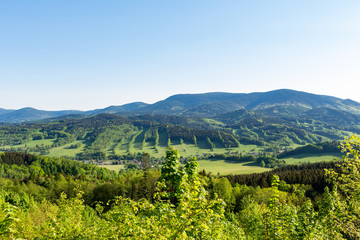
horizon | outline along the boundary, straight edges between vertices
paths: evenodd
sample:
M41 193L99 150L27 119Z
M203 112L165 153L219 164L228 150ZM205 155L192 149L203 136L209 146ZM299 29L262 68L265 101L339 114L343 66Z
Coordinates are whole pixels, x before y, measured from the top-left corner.
M0 109L20 109L28 106L43 110L56 110L71 109L82 110L99 109L113 105L118 106L137 101L151 104L172 95L214 92L227 92L240 93L265 92L277 89L290 89L360 102L358 91L360 72L358 65L360 61L360 28L359 1L352 0L345 2L314 1L291 2L285 1L271 2L263 0L255 2L239 1L193 1L169 2L165 1L153 2L144 1L130 2L121 2L113 0L102 2L80 0L55 2L42 0L33 2L4 1L0 3L0 27L2 34L0 41L0 103Z

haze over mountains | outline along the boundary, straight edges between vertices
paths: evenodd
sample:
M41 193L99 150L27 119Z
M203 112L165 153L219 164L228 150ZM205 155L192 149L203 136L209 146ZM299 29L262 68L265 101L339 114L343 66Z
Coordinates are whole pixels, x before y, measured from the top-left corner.
M15 123L60 117L76 114L83 116L88 116L103 113L107 113L127 115L154 114L162 114L182 116L201 117L214 117L238 110L243 109L268 115L290 115L294 116L303 115L308 115L315 119L325 114L329 116L329 121L337 121L337 114L345 115L347 119L355 122L359 120L360 110L360 103L347 99L345 100L330 96L319 95L303 92L285 89L281 89L262 93L256 92L247 94L243 93L227 93L217 92L198 94L182 94L174 95L153 104L148 104L141 102L136 102L118 106L110 106L106 108L87 111L68 110L60 111L48 111L38 110L30 107L17 110L0 109L0 122Z

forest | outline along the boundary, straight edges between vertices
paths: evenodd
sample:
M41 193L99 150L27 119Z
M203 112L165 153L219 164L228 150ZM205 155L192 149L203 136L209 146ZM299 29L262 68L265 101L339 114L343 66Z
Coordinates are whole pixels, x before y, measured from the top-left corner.
M0 239L7 239L360 239L360 183L358 178L360 163L359 159L360 137L352 136L341 142L341 148L344 155L337 163L308 164L299 166L284 166L267 173L238 176L213 176L204 171L197 172L198 163L194 157L181 164L179 152L171 147L167 149L164 162L159 169L151 167L148 154L142 155L142 169L128 169L119 173L88 164L61 158L53 158L23 153L6 152L0 154Z
M114 164L119 164L121 160L127 160L136 159L144 153L149 153L157 164L163 162L167 146L175 146L183 157L188 158L196 156L200 159L217 159L221 156L228 155L223 160L246 158L256 161L250 156L266 156L279 158L286 157L301 153L332 153L339 152L337 148L338 141L353 134L348 128L355 125L327 125L326 123L313 120L301 119L265 117L237 111L223 115L213 119L207 118L156 115L121 116L113 114L101 114L88 117L56 119L18 124L0 124L0 150L5 151L29 153L52 157L59 157L84 161L111 161L115 160ZM258 166L272 167L281 166L282 162L277 160L271 161L267 158L259 161ZM334 152L333 147L322 147L323 142L336 144ZM252 118L242 118L243 114ZM359 131L353 126L355 132Z

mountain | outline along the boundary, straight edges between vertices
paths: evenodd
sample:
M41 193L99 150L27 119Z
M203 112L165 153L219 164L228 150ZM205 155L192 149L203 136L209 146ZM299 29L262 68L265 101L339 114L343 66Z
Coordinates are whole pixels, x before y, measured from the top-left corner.
M191 116L211 117L218 114L222 114L242 108L249 110L256 110L267 109L273 107L289 107L307 109L312 109L320 107L323 107L340 110L352 113L360 114L360 103L350 100L344 100L334 97L329 96L312 94L293 90L281 89L262 93L258 92L246 94L242 93L221 93L221 92L197 94L182 94L174 95L166 99L139 109L135 111L139 113L171 114Z
M233 124L242 120L247 119L253 118L257 118L259 119L264 117L264 115L260 113L256 113L252 111L247 110L243 108L243 109L236 110L232 112L230 112L216 116L215 119L219 121L223 122L227 124Z
M328 108L323 107L319 107L321 108L312 109L300 115L301 117L305 118L312 119L337 125L358 125L360 122L360 116L355 114L350 113L345 111Z
M254 110L254 112L259 113L261 113L265 115L281 117L282 116L298 116L303 113L309 111L309 108L308 108L304 106L298 106L294 105L290 106L282 105L275 105L277 106L273 106L265 108Z
M17 123L36 120L50 118L68 115L70 114L74 114L81 113L81 111L72 110L56 111L48 111L38 110L34 108L26 107L28 108L24 108L17 110L15 110L1 114L0 115L0 122L10 122Z
M141 102L135 102L119 106L112 106L102 109L98 109L85 112L81 111L43 111L31 108L25 108L18 110L12 110L0 109L0 122L11 122L15 123L63 116L69 114L82 114L91 116L102 113L115 113L125 115L161 114L194 117L202 117L209 118L238 110L243 109L273 116L297 116L310 110L315 110L319 108L326 109L332 109L336 111L340 114L344 113L360 115L360 103L347 99L345 100L330 96L319 95L298 91L286 89L281 89L267 92L241 93L229 93L217 92L197 94L180 94L174 95L153 104L148 104ZM322 110L322 114L330 115L330 110L326 111ZM334 117L336 118L336 113L331 113Z
M226 101L231 100L239 96L245 95L246 94L231 93L211 92L213 93L193 94L179 94L171 96L163 100L150 105L143 108L138 109L138 112L170 114L178 113L183 111L189 109L205 104L222 102Z
M146 107L149 104L142 102L135 102L131 103L119 106L110 106L106 108L102 109L98 109L90 111L88 111L84 114L90 115L93 115L103 113L113 113L111 114L122 112L131 112L136 110L140 108Z
M3 114L8 113L14 110L9 110L0 108L0 115Z
M204 104L188 109L185 110L181 112L177 113L177 115L184 116L188 116L207 117L212 117L221 114L229 112L234 111L234 109L239 109L243 108L240 104L229 101L222 101L218 102L212 102Z
M17 123L47 119L51 119L55 118L57 120L69 118L79 118L83 117L87 115L94 115L104 113L110 113L129 112L133 111L139 108L147 106L148 104L141 102L136 102L132 103L119 106L111 106L103 109L99 109L88 111L69 110L57 111L46 111L28 107L17 110L12 110L0 109L0 122L6 122Z

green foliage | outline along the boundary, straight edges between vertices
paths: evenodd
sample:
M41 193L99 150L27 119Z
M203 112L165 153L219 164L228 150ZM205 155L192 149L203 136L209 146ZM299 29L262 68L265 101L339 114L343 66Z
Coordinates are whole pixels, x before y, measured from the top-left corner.
M166 151L166 147L180 145L179 149L183 156L189 157L211 152L224 153L231 151L243 152L247 147L242 144L253 144L264 147L267 154L276 154L285 150L288 155L293 153L287 151L297 144L314 143L314 151L327 151L323 145L317 145L320 141L338 140L352 132L359 131L352 121L344 125L329 125L321 120L303 119L294 119L285 115L280 117L269 112L259 113L249 111L244 109L220 116L215 119L206 119L174 116L156 115L144 115L129 117L124 117L108 114L101 114L90 117L74 119L66 119L41 123L31 123L19 125L0 125L0 145L1 150L31 153L49 156L64 157L73 159L88 160L124 159L128 153L134 154L147 152L158 158L162 157ZM266 163L266 167L275 167L281 165L273 160L271 163ZM308 151L312 147L308 147L302 151Z
M279 159L274 156L267 156L263 155L265 156L259 156L257 159L257 163L259 163L260 165L264 165L266 167L271 168L280 167L284 165L285 165L285 161L281 159ZM265 164L261 164L262 162Z
M155 128L155 142L154 146L157 151L158 144L159 146L159 142L160 136L159 138L158 128Z
M213 151L215 147L215 146L214 142L213 144L209 137L206 138L207 144L208 144L210 149Z
M6 162L19 163L10 165L1 161L0 173L8 173L7 177L0 177L0 239L190 239L359 239L360 182L358 177L359 165L360 138L355 136L344 141L342 147L345 156L339 166L327 171L327 175L331 180L331 190L326 187L322 194L309 199L307 193L314 193L314 187L296 182L284 182L294 173L297 180L302 176L317 175L309 165L279 168L258 179L256 175L246 178L250 182L256 182L263 187L235 183L232 177L213 177L205 172L197 173L198 164L195 158L190 159L184 164L180 163L179 152L171 148L167 149L165 161L161 170L150 169L127 171L120 175L91 165L67 160L7 153ZM142 165L147 165L150 159L147 155L143 155ZM295 175L301 169L307 171L302 175ZM17 175L23 171L23 175Z
M157 194L159 200L167 205L169 202L173 207L173 214L167 215L167 224L169 229L171 229L170 238L187 238L196 239L200 238L207 239L220 237L222 232L221 222L224 217L224 206L222 201L217 199L208 200L208 194L203 186L202 182L197 173L197 164L195 159L190 160L183 169L179 168L178 160L179 156L178 151L170 148L167 152L167 161L162 169L162 173L158 187L160 192Z
M328 196L333 198L333 206L334 210L332 211L331 220L341 232L343 234L348 238L356 239L360 238L360 181L359 177L360 173L360 138L356 135L344 140L341 144L341 150L345 155L338 167L340 167L340 171L336 172L333 170L327 170L327 174L330 178L335 186L332 196ZM340 199L342 194L344 196L344 200Z
M235 197L233 193L233 188L231 184L227 178L223 177L224 178L217 179L217 180L214 185L214 192L215 192L223 199L226 204L226 208L229 212L233 211L235 204Z
M266 166L264 160L261 160L260 162L260 166L263 167L265 167Z
M131 153L133 148L133 143L134 145L135 139L144 131L142 130L141 130L132 136L130 141L128 145L128 152Z
M197 139L195 135L193 135L193 141L196 148L197 146Z
M151 126L144 134L144 135L141 145L141 149L143 149L146 143L147 138L149 138L149 136L151 133Z
M170 137L168 137L167 146L168 147L172 146L171 145L171 141Z
M300 154L309 153L313 154L328 153L340 153L339 147L339 142L335 141L330 141L332 142L324 142L315 144L311 144L304 146L299 147L295 149L291 150L282 153L277 157L282 158Z
M14 226L15 222L17 222L21 219L16 218L17 207L3 201L1 201L0 204L0 236L3 235L12 235L15 233L17 233L17 231Z

